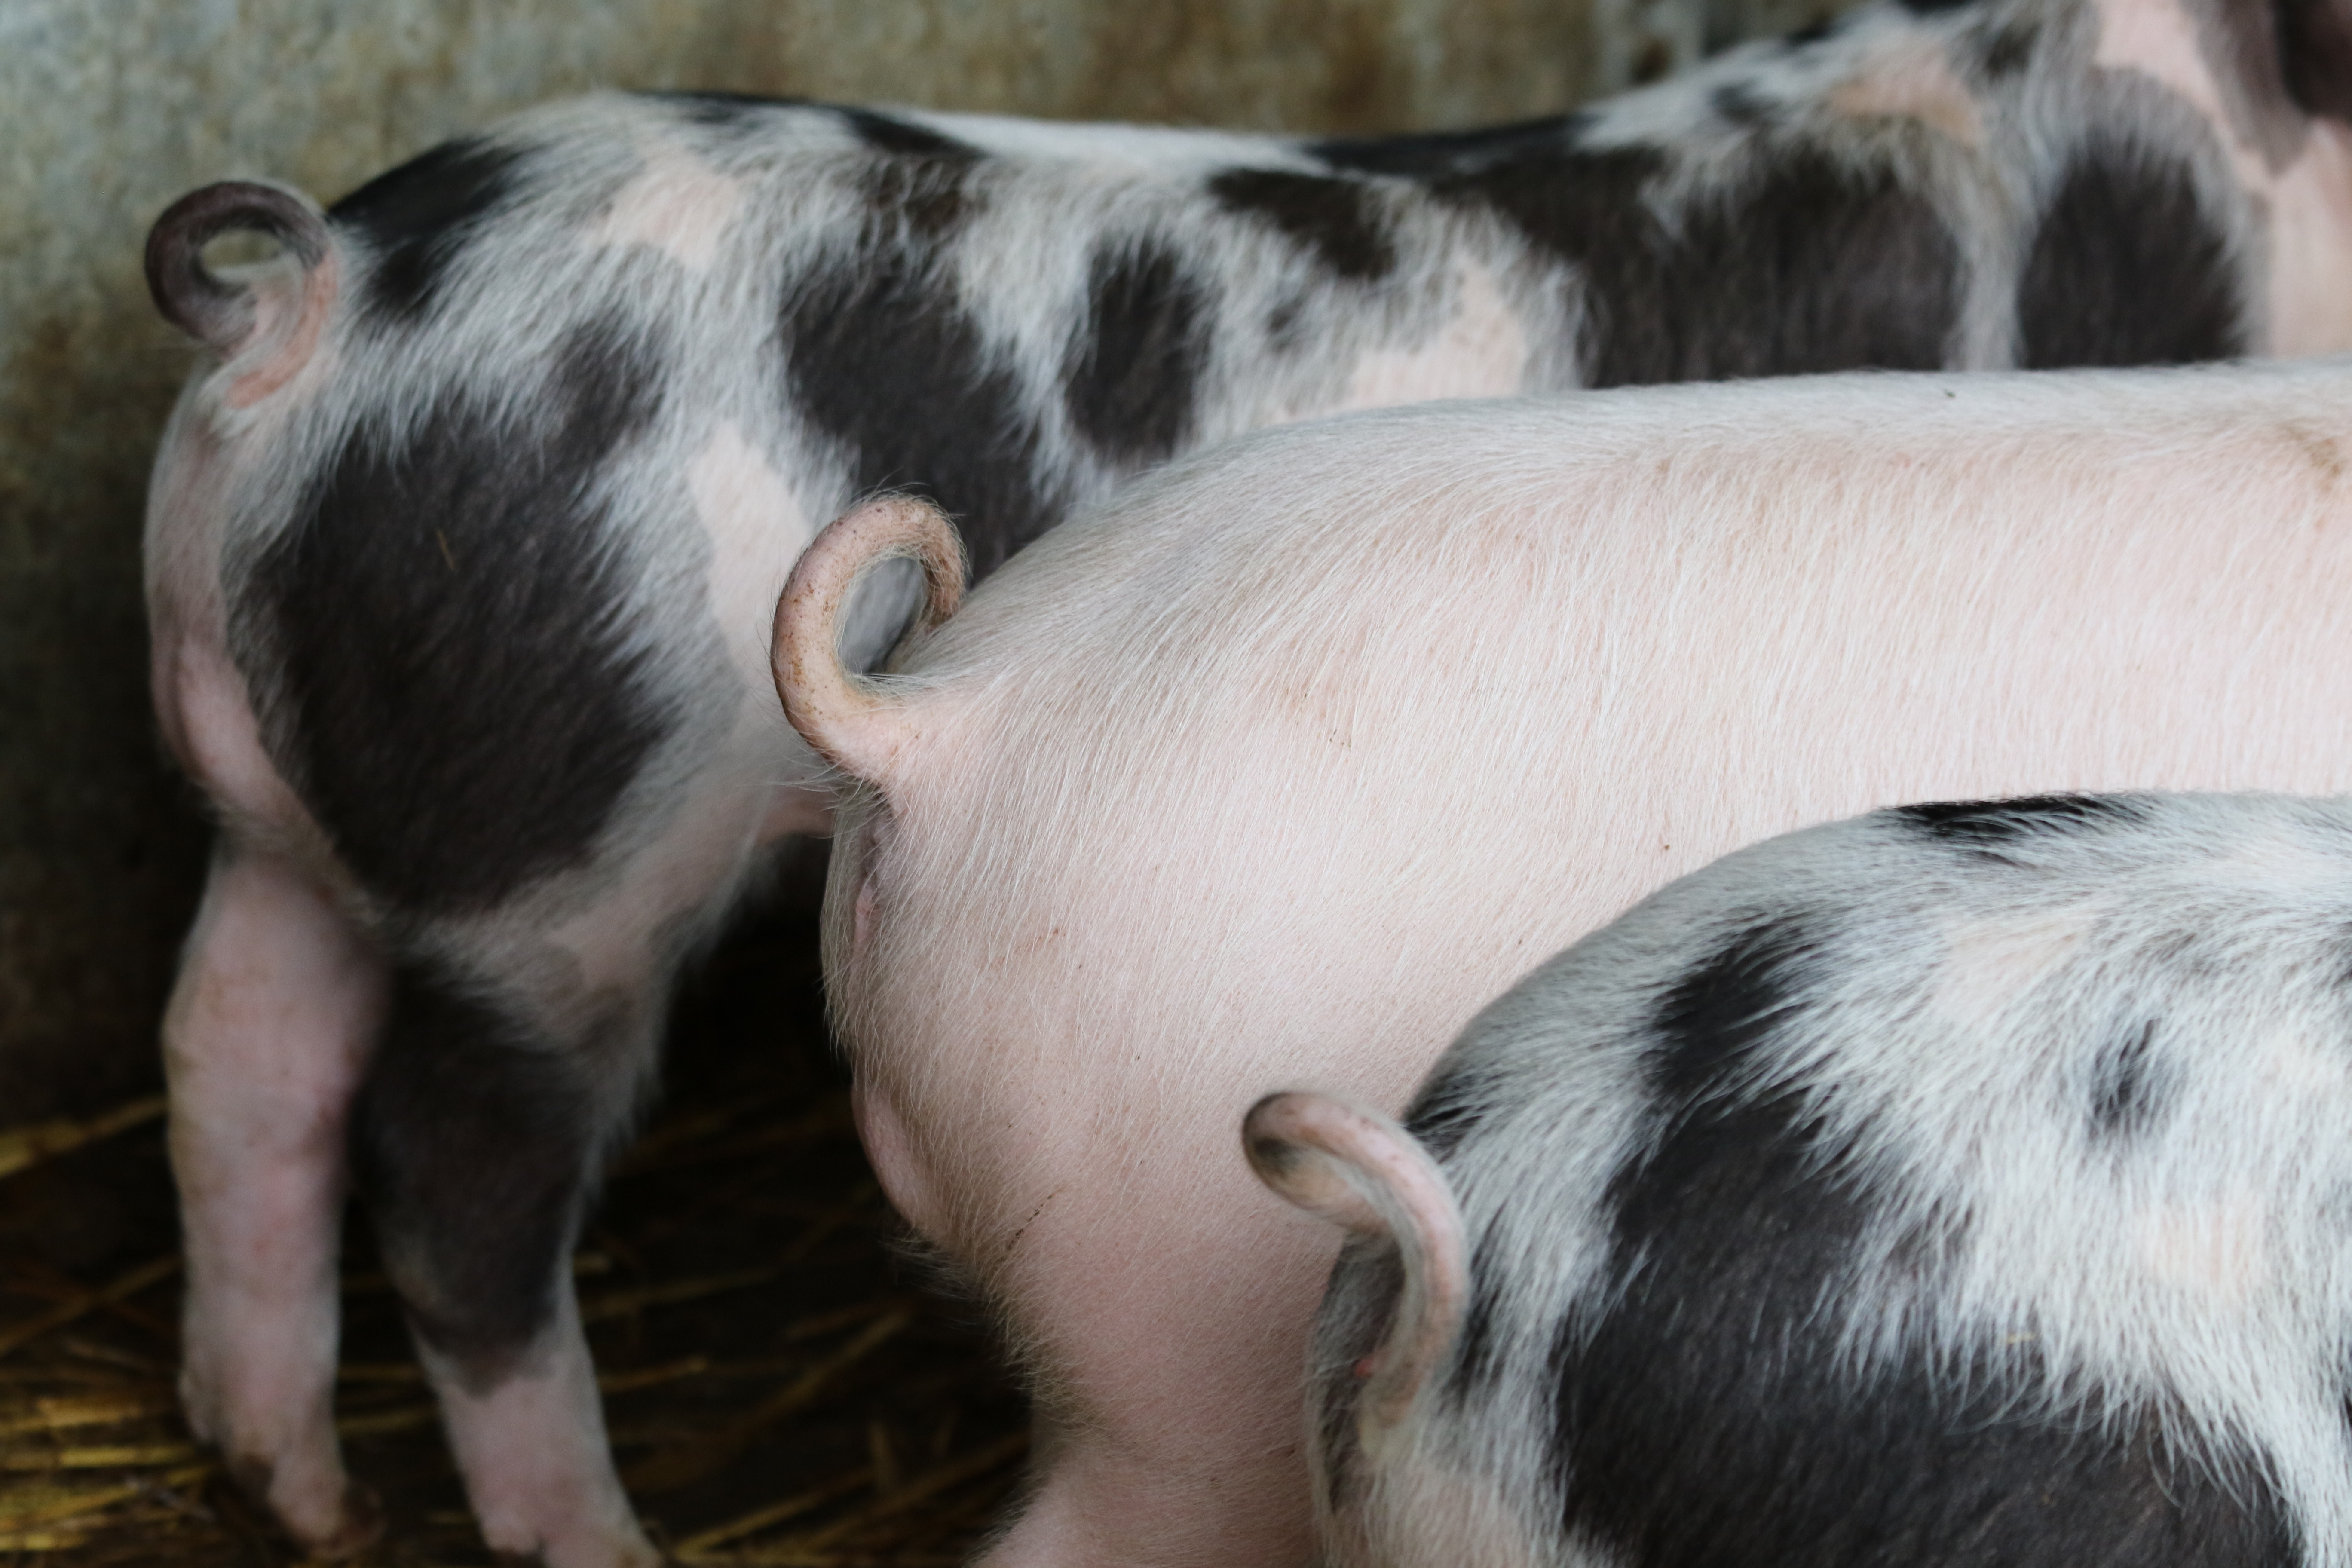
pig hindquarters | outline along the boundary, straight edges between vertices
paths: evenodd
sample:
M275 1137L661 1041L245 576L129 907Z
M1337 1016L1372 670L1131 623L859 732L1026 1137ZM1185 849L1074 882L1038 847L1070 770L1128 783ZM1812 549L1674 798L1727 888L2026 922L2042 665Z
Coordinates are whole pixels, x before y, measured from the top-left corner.
M1537 970L1482 1013L1436 1066L1406 1125L1312 1092L1275 1096L1251 1110L1250 1158L1276 1191L1351 1232L1326 1298L1309 1380L1315 1493L1331 1568L1849 1568L1898 1563L1918 1568L2328 1568L2352 1560L2352 1430L2346 1422L2352 1257L2341 1205L2352 1184L2352 805L2276 796L2106 795L1907 806L1771 840L1681 879Z
M1258 1095L1310 1082L1392 1114L1471 1014L1534 964L1669 879L1759 837L1895 802L2131 787L2343 791L2352 778L2352 502L2341 458L2352 436L2352 364L1961 378L1864 376L1596 394L1544 403L1432 405L1262 433L1175 465L1039 541L877 680L840 670L829 616L864 554L914 550L951 580L952 535L914 502L877 503L811 552L779 612L778 658L788 710L849 779L824 914L828 993L856 1074L861 1129L893 1203L995 1306L1040 1403L1037 1485L990 1563L1223 1564L1304 1561L1311 1523L1297 1422L1299 1352L1333 1244L1256 1188L1234 1149L1233 1127Z
M223 849L166 1029L191 1258L186 1387L191 1416L306 1544L341 1550L370 1532L326 1423L336 1332L330 1280L347 1137L492 1545L582 1568L647 1557L604 1457L562 1262L593 1178L650 1084L670 982L779 837L826 827L827 781L775 713L764 675L774 596L817 522L879 487L907 487L954 512L980 573L1126 476L1249 427L1388 402L1592 384L1839 369L2159 362L2352 345L2352 146L2324 10L2237 0L1986 0L1964 6L1878 7L1565 118L1449 135L1325 142L665 95L559 102L425 154L322 212L274 186L209 186L158 222L149 257L158 303L221 362L192 381L158 459L147 541L156 702L166 733L223 819ZM231 227L275 234L283 259L225 278L204 266L204 242ZM878 654L903 616L903 584L889 584L855 618L855 658Z

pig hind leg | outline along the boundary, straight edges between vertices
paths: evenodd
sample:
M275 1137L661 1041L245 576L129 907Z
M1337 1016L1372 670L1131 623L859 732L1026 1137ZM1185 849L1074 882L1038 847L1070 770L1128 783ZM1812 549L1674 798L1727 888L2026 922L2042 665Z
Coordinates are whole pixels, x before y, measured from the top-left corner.
M608 1452L594 1374L572 1289L569 1254L608 1157L624 1139L653 1081L670 984L685 955L716 930L754 867L781 804L762 732L749 726L729 749L698 757L692 792L660 802L667 828L648 837L619 831L620 850L590 861L575 879L528 885L496 908L455 918L414 911L394 921L407 935L393 974L383 1036L353 1108L352 1149L360 1187L434 1389L480 1527L492 1548L562 1568L611 1568L658 1560L633 1519Z
M584 1030L560 1030L521 996L422 962L396 973L383 1041L359 1091L353 1148L383 1255L443 1408L476 1513L491 1547L555 1565L656 1563L621 1491L608 1455L595 1380L572 1289L568 1260L591 1189L649 1079L657 1039L653 1000L619 1003Z
M222 1447L238 1479L310 1550L329 1556L362 1547L381 1528L373 1500L346 1479L331 1420L338 1322L337 1261L348 1111L381 1011L387 967L375 947L314 879L279 856L224 841L166 1012L163 1043L172 1094L170 1149L181 1196L186 1262L183 1399L196 1434Z
M1170 1209L1168 1189L1104 1196L1065 1193L1018 1237L1017 1251L1038 1249L992 1283L1028 1366L1038 1411L1031 1492L980 1561L982 1568L1219 1568L1219 1564L1305 1563L1313 1554L1299 1412L1303 1351L1333 1248L1320 1233L1281 1217L1246 1228L1231 1224L1234 1188L1195 1183L1189 1202L1226 1220L1123 1244L1100 1245L1100 1237L1133 1230L1132 1215ZM1265 1397L1286 1384L1300 1391L1295 1398Z

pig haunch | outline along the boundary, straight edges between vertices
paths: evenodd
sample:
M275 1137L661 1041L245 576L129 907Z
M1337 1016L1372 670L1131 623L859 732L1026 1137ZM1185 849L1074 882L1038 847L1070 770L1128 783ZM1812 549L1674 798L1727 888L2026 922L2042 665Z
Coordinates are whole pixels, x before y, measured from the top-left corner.
M787 835L826 830L834 781L772 707L768 636L778 593L820 521L883 489L936 502L982 578L1063 516L1146 468L1261 426L1414 399L1805 371L2174 361L2352 346L2352 130L2340 116L2351 68L2329 4L2220 0L1982 0L1960 6L1876 7L1566 117L1494 130L1347 142L1092 126L687 95L599 96L546 106L384 174L326 210L274 185L218 185L174 205L150 247L158 304L221 361L191 380L158 457L146 536L154 688L163 729L224 823L209 934L190 945L167 1033L191 1263L190 1409L310 1546L353 1540L331 1429L310 1417L332 1376L331 1257L346 1127L492 1543L572 1568L647 1557L584 1415L594 1405L562 1261L595 1174L652 1083L670 984ZM915 577L899 565L846 605L845 668L870 668L908 616ZM317 1134L238 1143L274 1073ZM278 259L216 273L201 252L227 227L277 236ZM239 945L300 911L319 927L275 958ZM258 1252L239 1247L264 1214L302 1233ZM871 1135L898 1127L887 1097L860 1113Z
M1768 836L1901 802L2138 789L2352 790L2352 361L2162 372L1812 378L1387 411L1259 433L1173 464L1025 550L863 691L851 732L812 722L808 738L849 771L824 912L826 987L885 1190L995 1310L1039 1394L1034 1489L984 1562L1141 1564L1307 1561L1313 1525L1297 1419L1301 1352L1336 1238L1267 1196L1237 1156L1233 1130L1262 1094L1307 1083L1391 1117L1472 1015L1537 963L1674 878ZM1971 962L1948 970L1937 1003L1965 1019L1999 1009L2076 937L2056 915L2045 928L1955 927ZM2110 1104L2119 1159L2162 1110L2172 1047L2160 1028L2149 1056L2119 1033L2099 1083L2045 1074L2048 1094ZM1919 815L1913 840L1992 862L2010 852L1999 817ZM2232 1242L2188 1210L2164 1243L2180 1270L2226 1273ZM860 562L821 543L794 589L839 598ZM779 668L814 669L835 639L820 622L780 633ZM1369 1397L1404 1397L1412 1382L1380 1352L1364 1374ZM2295 876L2292 855L2242 854L2249 888ZM1379 1206L1329 1186L1315 1206L1360 1227ZM1768 945L1733 954L1723 984L1780 962ZM839 527L899 541L860 511Z
M1908 806L1801 832L1737 853L1671 885L1541 966L1482 1012L1438 1062L1404 1123L1310 1092L1268 1098L1246 1120L1249 1157L1278 1193L1351 1230L1324 1303L1308 1383L1316 1495L1328 1563L1390 1568L1858 1568L1862 1563L2319 1568L2352 1561L2351 1244L2343 1226L2352 1095L2352 805L2338 798L2113 795Z

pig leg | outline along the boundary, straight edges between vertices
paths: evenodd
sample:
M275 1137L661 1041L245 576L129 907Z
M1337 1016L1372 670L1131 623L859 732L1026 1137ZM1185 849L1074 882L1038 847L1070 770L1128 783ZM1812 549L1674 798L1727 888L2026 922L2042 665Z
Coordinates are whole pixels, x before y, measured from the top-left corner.
M385 1260L439 1398L476 1515L492 1549L556 1568L635 1568L660 1561L636 1525L610 1460L594 1378L567 1266L590 1189L648 1078L657 1034L649 1020L660 991L608 1011L589 1027L562 1032L515 995L415 963L396 973L384 1037L359 1094L354 1151Z
M614 1469L568 1263L598 1177L625 1135L655 1073L666 1001L679 963L722 921L766 845L781 831L824 823L823 795L775 785L771 722L747 720L732 753L704 760L700 790L674 811L670 829L622 863L586 873L596 897L559 901L552 916L516 907L421 934L393 975L386 1023L353 1110L353 1154L390 1276L401 1296L485 1538L496 1551L562 1568L632 1568L659 1561L636 1524Z
M163 1036L171 1094L170 1152L181 1198L186 1264L183 1396L192 1427L224 1451L237 1479L313 1553L335 1556L364 1546L381 1529L373 1499L345 1478L331 1409L339 1323L337 1261L348 1110L382 1010L386 965L375 948L313 880L281 858L226 844L215 859L165 1019Z
M1014 1279L1013 1336L1028 1349L1041 1409L1032 1497L982 1562L986 1568L1296 1568L1314 1556L1303 1438L1304 1363L1312 1319L1336 1247L1283 1214L1218 1235L1170 1238L1155 1225L1152 1248L1102 1247L1104 1237L1135 1233L1134 1215L1174 1213L1175 1195L1162 1192L1119 1205L1072 1205L1051 1227L1043 1215L1017 1245L1042 1244ZM1214 1208L1213 1200L1195 1190L1190 1202Z

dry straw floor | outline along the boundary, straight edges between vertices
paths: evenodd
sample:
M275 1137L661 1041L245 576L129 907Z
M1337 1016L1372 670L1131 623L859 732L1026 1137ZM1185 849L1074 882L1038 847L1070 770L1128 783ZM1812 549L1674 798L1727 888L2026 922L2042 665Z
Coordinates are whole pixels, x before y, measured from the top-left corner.
M848 1121L844 1079L824 1047L810 896L803 886L783 909L730 942L693 984L678 1015L664 1103L613 1178L575 1263L624 1479L657 1537L682 1563L833 1565L957 1563L1018 1479L1024 1447L1024 1415L969 1310L921 1292L888 1246L898 1227L863 1162ZM0 1131L0 1563L78 1568L99 1564L273 1565L299 1561L192 1441L173 1402L179 1260L158 1100L86 1121ZM339 1421L352 1468L383 1495L393 1526L367 1563L486 1564L394 1307L356 1216L346 1245Z

